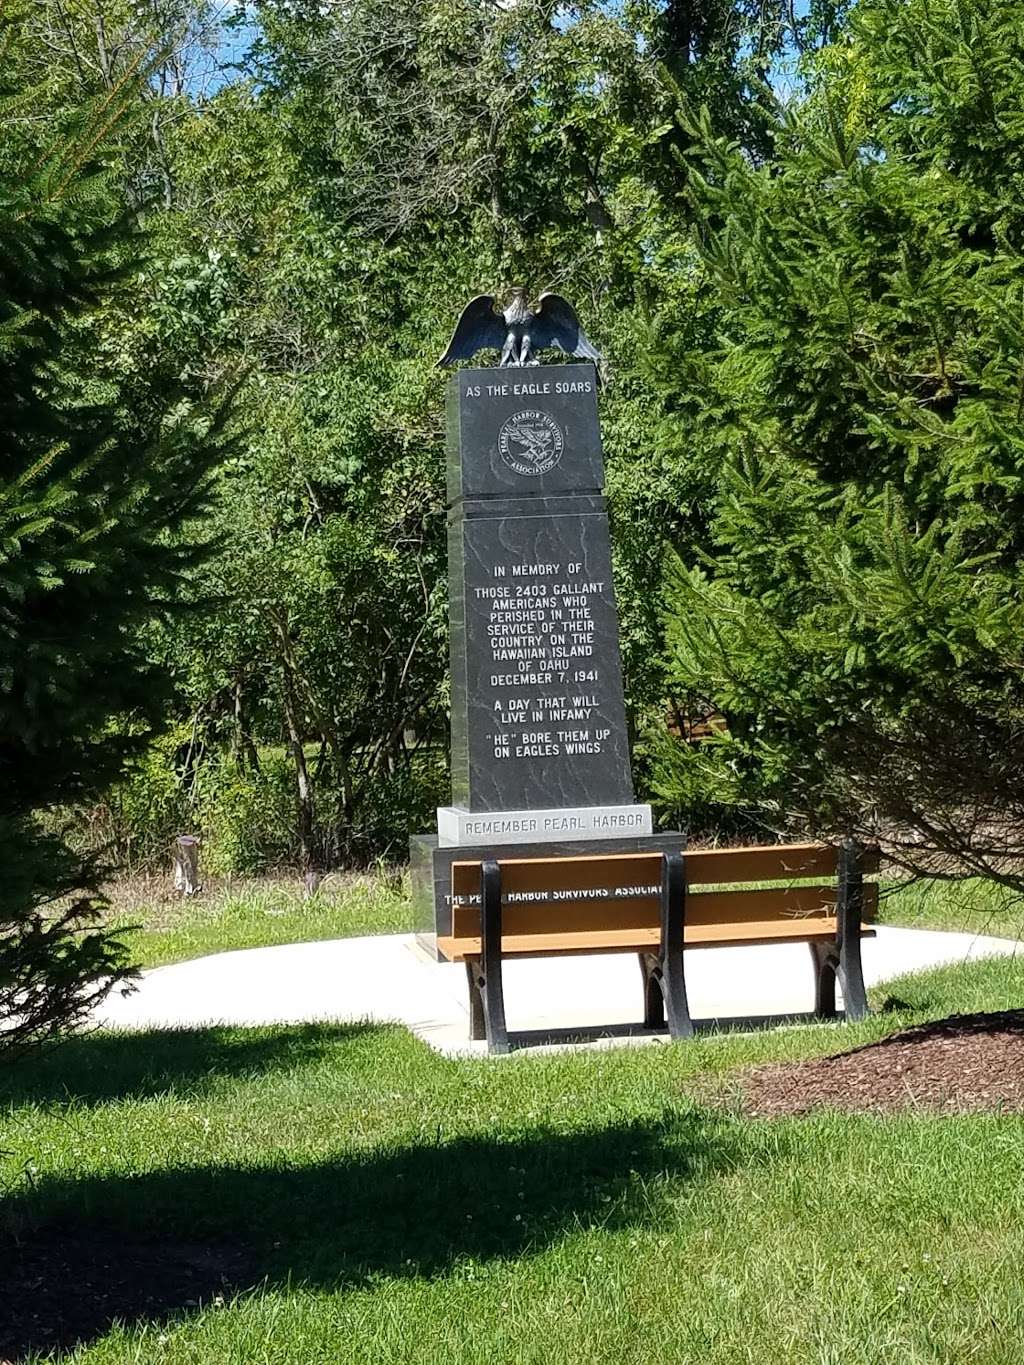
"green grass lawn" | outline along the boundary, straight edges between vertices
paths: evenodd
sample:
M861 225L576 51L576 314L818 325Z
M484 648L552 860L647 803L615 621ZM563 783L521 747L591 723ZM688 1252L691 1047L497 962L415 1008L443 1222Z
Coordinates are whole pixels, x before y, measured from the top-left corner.
M394 871L331 874L315 896L306 898L299 878L275 877L214 881L198 895L185 901L170 888L169 879L128 881L110 886L110 922L123 928L135 960L146 968L227 950L382 933L403 933L412 931L407 875Z
M1016 939L1024 937L1024 899L1004 886L977 877L957 881L922 880L905 883L885 882L880 902L880 921L913 928L942 929Z
M810 1027L631 1050L457 1061L442 1059L400 1028L317 1027L89 1036L6 1070L0 1084L0 1266L51 1231L62 1249L64 1281L90 1285L111 1256L137 1260L144 1247L169 1266L181 1246L209 1248L210 1269L185 1290L160 1272L112 1325L97 1292L94 1326L72 1359L92 1365L345 1365L596 1364L805 1365L1018 1365L1024 1353L1024 1118L1004 1116L750 1120L699 1099L717 1073L766 1058L817 1055L880 1036L914 1018L1022 1004L1024 972L1014 961L996 960L905 978L874 994L875 1016L859 1025ZM217 1256L235 1258L237 1291L218 1298Z

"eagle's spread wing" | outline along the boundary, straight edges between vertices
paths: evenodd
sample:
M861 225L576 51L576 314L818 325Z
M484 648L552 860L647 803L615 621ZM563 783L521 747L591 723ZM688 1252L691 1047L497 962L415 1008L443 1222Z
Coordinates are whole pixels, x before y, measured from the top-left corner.
M554 347L572 356L600 361L600 354L587 337L572 305L558 293L546 292L541 295L534 321L530 329L532 348Z
M460 360L470 360L478 350L488 348L501 349L505 342L508 330L502 316L494 311L494 296L482 295L474 298L465 307L454 330L447 349L437 363L438 367L450 366Z

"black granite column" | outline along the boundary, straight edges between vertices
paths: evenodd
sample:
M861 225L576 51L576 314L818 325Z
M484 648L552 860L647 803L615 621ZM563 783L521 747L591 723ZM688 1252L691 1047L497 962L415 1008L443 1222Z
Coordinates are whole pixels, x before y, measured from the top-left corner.
M451 632L453 805L473 813L624 805L633 802L608 531L594 369L589 365L561 365L522 369L466 369L452 376L449 389L449 569Z
M651 807L633 802L602 460L595 369L589 364L465 370L451 376L448 393L449 560L452 716L452 806L438 810L438 835L414 835L409 842L419 942L433 955L450 926L452 861L672 850L683 847L679 834L652 835Z

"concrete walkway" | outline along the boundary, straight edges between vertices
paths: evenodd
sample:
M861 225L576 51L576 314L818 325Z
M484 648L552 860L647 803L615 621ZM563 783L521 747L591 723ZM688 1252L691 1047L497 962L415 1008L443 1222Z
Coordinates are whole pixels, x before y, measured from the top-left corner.
M462 964L435 964L417 946L411 936L375 936L228 952L147 971L136 994L110 997L96 1014L97 1023L116 1028L191 1027L211 1024L256 1025L322 1020L400 1022L436 1049L451 1056L484 1052L484 1044L469 1042L466 978ZM505 967L505 995L509 1029L557 1034L563 1030L618 1028L617 1042L624 1042L623 1027L638 1022L642 1010L639 968L634 954L510 961ZM805 944L690 951L686 964L690 1008L695 1020L805 1013L813 1007L811 961ZM880 927L876 938L863 942L864 975L869 986L911 971L985 956L1015 954L1020 946L1015 941L964 934ZM651 1035L635 1030L629 1040L650 1039Z

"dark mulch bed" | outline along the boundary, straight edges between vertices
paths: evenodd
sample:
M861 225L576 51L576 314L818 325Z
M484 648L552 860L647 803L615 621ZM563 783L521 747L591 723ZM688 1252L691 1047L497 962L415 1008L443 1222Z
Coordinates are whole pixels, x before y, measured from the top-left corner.
M87 1234L50 1227L12 1239L0 1235L0 1365L15 1365L34 1352L60 1354L106 1333L114 1322L158 1321L218 1300L253 1284L255 1276L249 1257L239 1250L172 1241L144 1242L106 1232Z
M1024 1010L954 1016L901 1031L881 1041L821 1059L756 1067L739 1075L744 1113L768 1117L803 1114L816 1109L882 1113L917 1110L948 1114L974 1112L1024 1112Z

